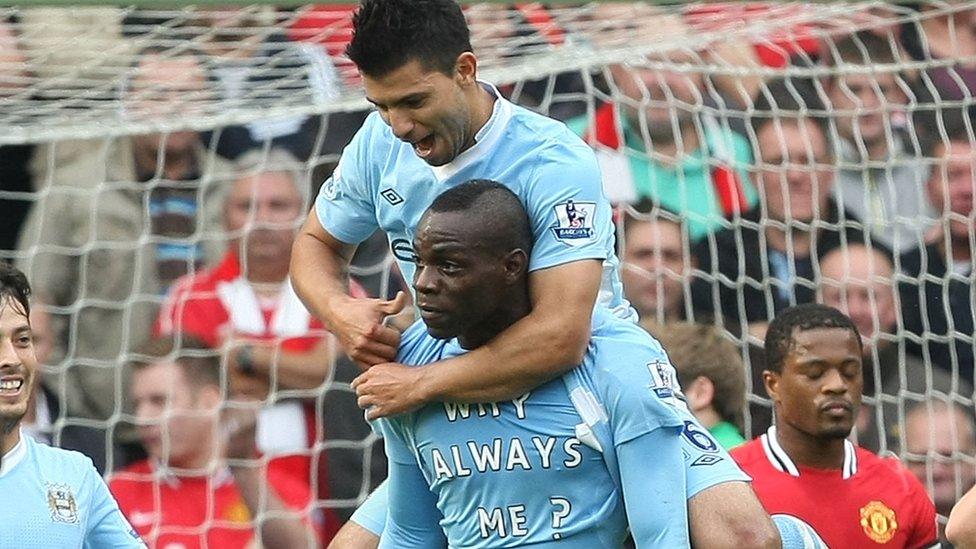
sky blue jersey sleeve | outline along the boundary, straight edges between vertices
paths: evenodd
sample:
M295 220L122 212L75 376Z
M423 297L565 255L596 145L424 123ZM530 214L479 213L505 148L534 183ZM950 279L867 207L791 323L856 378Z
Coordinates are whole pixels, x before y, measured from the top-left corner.
M436 496L431 492L414 453L407 443L406 434L399 424L399 419L384 420L382 425L389 469L388 480L388 515L380 543L380 549L407 549L412 548L439 549L447 546L446 538L440 526L441 515L438 509Z
M387 520L388 498L388 480L384 480L367 498L357 509L349 519L380 538Z
M681 441L686 473L686 496L689 500L700 492L722 483L735 481L750 482L751 478L738 466L728 453L696 418L686 408L680 412L683 419Z
M593 153L581 140L573 136L578 143L565 143L540 150L536 168L529 180L523 196L532 224L534 242L529 269L534 271L584 259L606 260L613 255L614 231L611 206L604 194L600 169Z
M687 503L683 488L683 476L675 473L683 468L683 461L679 427L663 427L638 436L618 446L616 450L627 517L632 536L638 548L665 547L690 547Z
M374 233L378 227L370 182L374 177L375 167L370 164L369 143L376 122L375 113L370 116L343 151L339 161L331 177L324 182L315 201L314 210L320 224L327 232L340 241L350 244L358 244Z
M90 470L88 474L91 491L91 513L87 526L84 544L84 549L110 548L146 548L145 544L128 522L120 510L103 479L99 475L93 465L89 461L88 466Z

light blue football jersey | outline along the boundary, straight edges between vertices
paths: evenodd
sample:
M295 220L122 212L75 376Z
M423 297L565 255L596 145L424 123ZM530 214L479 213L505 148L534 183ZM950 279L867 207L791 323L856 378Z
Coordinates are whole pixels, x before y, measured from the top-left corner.
M50 447L22 434L19 444L4 457L0 469L0 517L0 549L101 548L145 548L144 544L126 520L104 482L94 467L90 459L79 453Z
M424 536L424 528L405 528L394 519L399 510L416 514L426 494L437 505L433 509L451 547L482 548L527 545L590 548L621 546L629 524L653 525L633 532L639 547L679 547L688 545L684 459L684 418L675 393L664 390L671 382L661 379L657 365L668 359L659 345L635 324L597 310L590 347L580 369L590 376L586 384L595 394L588 404L574 399L563 379L551 381L512 401L478 405L433 403L415 412L376 422L385 439L391 466L389 493L391 513L383 534L382 547L424 547L436 545ZM427 364L464 353L456 341L437 340L426 334L426 327L419 321L403 334L398 361L407 364ZM610 438L593 437L580 413L582 407L608 419ZM406 488L396 475L409 474L410 466L422 476L422 481ZM650 446L628 453L623 448L635 441L650 441ZM639 491L632 501L641 504L624 506L627 489ZM614 445L614 466L605 457L606 445Z
M599 166L592 150L562 123L517 106L501 97L495 88L482 84L497 97L489 122L476 134L476 143L447 165L433 168L416 155L411 145L398 139L377 112L371 113L343 153L333 175L323 185L314 207L321 225L334 237L349 244L358 244L381 228L386 234L405 280L411 282L414 274L413 240L419 219L438 195L470 179L491 179L508 186L522 201L531 220L534 243L529 269L533 271L585 259L604 260L604 272L598 303L611 308L617 316L636 320L636 313L624 299L619 274L619 263L614 250L614 230L611 207L604 194Z

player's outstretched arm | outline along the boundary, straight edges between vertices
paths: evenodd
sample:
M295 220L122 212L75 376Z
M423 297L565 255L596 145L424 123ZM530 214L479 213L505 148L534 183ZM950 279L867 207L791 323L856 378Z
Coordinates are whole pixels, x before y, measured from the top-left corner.
M718 484L701 491L688 501L689 516L692 544L696 549L731 549L742 547L777 549L783 547L779 532L748 483L743 481L731 481Z
M376 549L379 545L380 537L374 533L351 520L345 523L330 543L327 549Z
M617 446L617 457L627 517L632 536L638 548L651 547L686 547L690 545L687 509L684 484L684 475L680 474L684 467L679 428L671 427L661 427Z
M343 273L356 247L340 241L323 228L314 209L297 236L293 245L290 269L292 283L296 292L311 312L321 319L336 336L350 357L363 367L391 361L395 358L399 339L399 331L383 325L384 317L400 312L406 303L406 295L401 293L395 300L361 299L350 297L347 293Z
M431 401L488 402L514 398L547 381L559 376L579 364L589 341L592 314L602 276L602 260L580 260L558 266L531 272L529 278L532 311L484 346L462 356L423 367L407 367L395 364L385 364L372 367L354 382L361 407L368 408L369 419L394 415L409 411Z
M956 549L976 549L976 488L972 488L958 501L951 511L945 531L946 538Z

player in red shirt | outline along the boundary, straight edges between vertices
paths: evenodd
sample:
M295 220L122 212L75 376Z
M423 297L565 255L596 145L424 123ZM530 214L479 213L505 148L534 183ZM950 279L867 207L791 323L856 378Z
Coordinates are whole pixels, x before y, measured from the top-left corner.
M847 441L861 400L863 384L861 338L851 320L835 309L817 304L806 304L784 310L770 323L765 340L766 369L763 374L765 385L775 407L775 423L767 433L730 453L753 481L753 488L769 514L783 513L800 517L813 527L831 548L916 548L937 546L936 511L923 486L897 460L882 458Z
M178 340L179 348L172 338L152 339L139 354L140 359L131 363L132 375L131 390L140 437L149 457L112 476L109 487L132 526L153 548L242 548L250 545L258 525L264 547L315 547L321 535L311 526L320 524L317 511L311 511L310 487L292 476L272 471L265 475L255 449L256 414L252 404L249 410L240 402L228 409L222 396L219 355L188 336Z

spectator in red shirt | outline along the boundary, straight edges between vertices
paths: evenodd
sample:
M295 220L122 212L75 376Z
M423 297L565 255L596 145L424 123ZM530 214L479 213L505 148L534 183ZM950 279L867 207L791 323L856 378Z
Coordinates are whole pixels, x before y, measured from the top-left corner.
M262 400L269 399L274 403L262 410L258 420L258 448L263 454L274 456L272 467L287 469L306 484L312 483L312 450L317 434L314 397L330 374L335 358L335 343L319 321L311 316L295 294L288 279L291 248L296 231L307 210L306 174L301 164L286 152L272 148L267 154L253 152L241 158L224 207L225 227L231 238L226 255L217 267L179 280L160 311L156 327L158 334L187 333L224 352L230 386L234 392ZM298 391L307 398L281 400L272 398L278 390ZM319 481L326 476L320 468Z
M131 393L140 436L149 459L135 463L112 477L108 485L134 528L152 547L191 549L201 547L239 548L249 546L258 531L265 547L316 547L317 539L306 510L311 502L309 486L271 469L264 473L255 448L255 416L253 404L236 403L237 407L225 408L219 355L191 337L151 339L138 355L138 359L128 365L132 371Z
M753 478L753 488L769 514L790 514L809 523L830 547L876 548L881 544L891 548L916 548L933 546L937 541L935 508L919 481L895 459L884 459L848 441L862 397L862 343L857 329L848 317L833 308L815 303L786 308L771 322L765 337L766 369L763 373L765 385L775 408L775 423L763 436L730 452L743 470Z

